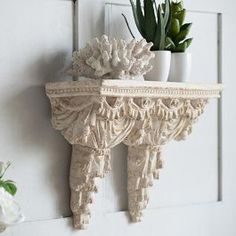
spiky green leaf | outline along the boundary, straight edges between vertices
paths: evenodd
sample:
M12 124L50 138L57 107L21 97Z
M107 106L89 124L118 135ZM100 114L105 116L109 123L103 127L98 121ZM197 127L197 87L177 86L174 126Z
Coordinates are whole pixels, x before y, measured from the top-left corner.
M135 37L129 25L129 23L126 16L122 13L121 15L122 15L124 19L128 29L130 33L134 40L135 38Z
M192 25L192 23L187 23L181 26L181 30L183 30L190 29Z
M171 19L170 14L171 16L170 11L170 1L169 0L165 0L165 4L163 5L165 5L164 10L164 23L165 27L167 27L168 30L168 24L170 21L170 17Z
M136 26L141 35L143 35L144 31L143 33L142 30L140 26L139 20L137 14L137 10L135 5L133 1L134 0L130 0L131 5L134 19L135 21Z
M180 31L180 27L179 20L175 18L173 20L172 18L170 30L170 35L173 39L178 35Z
M171 13L171 5L170 0L166 0L164 1L166 2L161 4L161 8L164 13L163 14L164 19L164 23L166 30L166 32L168 32L171 25L172 14ZM158 10L156 6L157 15L158 14Z
M177 47L172 50L175 52L185 52L187 48L191 45L193 38L189 38L185 40L179 44L178 45Z
M161 6L162 10L165 9L165 3L161 3ZM158 13L158 8L156 8L156 9Z
M145 0L144 3L144 9L145 23L145 27L146 31L145 34L147 42L153 42L155 37L156 25L157 25L156 20L154 9L154 7L153 0Z
M177 2L177 7L178 5L179 9L183 10L184 4L183 5L183 0L179 0L181 1Z
M184 42L180 43L176 48L174 48L173 52L185 52L186 48L187 48L187 46L186 42Z
M171 25L172 16L171 11L171 5L170 0L166 0L165 6L166 4L165 12L165 16L167 20L165 23L166 33L168 33L170 29Z
M184 41L186 44L186 49L190 46L193 40L193 38L189 38Z
M186 9L183 9L183 10L176 13L175 13L174 17L178 19L181 26L182 24L183 26L184 19L185 21L186 13Z
M192 23L186 23L188 24L184 24L180 29L180 30L179 34L175 37L175 41L178 42L180 42L184 40L187 36L188 35L192 25Z
M141 3L140 0L136 0L136 4L137 16L139 23L141 33L142 31L141 35L145 38L145 20L144 15L142 9Z
M172 14L176 14L175 13L180 11L183 10L183 4L181 2L177 2L177 3L172 1L171 6L171 8Z
M164 25L164 19L162 13L161 7L159 4L158 11L158 22L156 30L156 34L154 44L154 49L157 50L163 50L165 49L165 45L166 33Z
M172 50L176 47L174 43L170 37L166 37L165 48L165 49L173 51Z

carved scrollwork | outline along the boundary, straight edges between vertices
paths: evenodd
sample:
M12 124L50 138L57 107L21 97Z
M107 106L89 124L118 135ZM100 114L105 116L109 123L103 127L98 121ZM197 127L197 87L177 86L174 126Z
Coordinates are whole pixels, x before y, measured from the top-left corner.
M111 170L110 161L110 149L94 149L77 144L78 145L73 145L72 160L71 159L70 177L71 199L71 209L73 213L74 217L74 227L78 229L85 229L89 222L91 215L89 205L93 203L93 193L96 193L98 190L96 184L96 178L103 178L105 174Z
M162 162L160 158L161 147L159 146L137 145L139 146L130 146L128 150L128 199L129 211L131 218L132 222L137 222L141 221L142 214L142 210L146 209L149 199L148 188L153 186L153 180L159 178L159 171L162 167Z
M147 206L149 199L148 188L153 185L153 180L159 178L159 172L162 167L161 150L164 145L171 140L180 140L186 138L192 131L192 126L199 116L203 113L208 97L218 97L221 88L212 88L206 89L202 87L195 91L193 85L185 88L175 85L162 85L158 83L156 87L147 87L144 81L144 87L130 85L122 82L125 86L119 86L115 80L114 85L109 87L97 81L89 82L68 82L51 84L47 85L47 94L50 99L52 107L52 126L59 131L73 147L72 158L70 172L71 206L74 217L74 228L83 229L88 225L90 217L89 205L93 202L93 194L97 191L96 182L97 178L102 178L111 169L110 162L110 149L122 142L128 145L128 190L129 210L132 221L136 222L141 220L142 212Z
M114 98L83 96L76 97L51 98L52 110L52 123L55 129L60 130L66 139L73 145L73 149L70 174L71 202L71 208L74 215L74 227L80 229L84 229L89 222L90 216L89 204L93 203L92 194L97 191L96 182L96 178L103 178L106 173L110 170L110 149L122 142L131 130L134 124L134 120L124 115L124 102L122 98Z
M128 188L129 210L132 221L137 222L141 220L142 212L146 207L149 199L148 188L152 186L154 178L159 178L159 171L162 167L161 154L161 147L169 141L174 139L179 140L184 138L192 132L192 125L203 112L207 100L197 99L192 100L186 99L154 99L145 103L143 99L138 100L133 106L138 106L142 112L141 116L137 117L133 128L124 141L125 144L129 146L128 153ZM151 105L148 108L147 104Z

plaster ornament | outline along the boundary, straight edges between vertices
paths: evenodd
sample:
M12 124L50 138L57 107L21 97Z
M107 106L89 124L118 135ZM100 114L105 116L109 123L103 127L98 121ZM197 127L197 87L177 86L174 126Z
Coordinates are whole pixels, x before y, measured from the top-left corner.
M151 43L147 43L145 39L138 41L137 42L134 38L129 44L123 40L119 39L115 39L109 40L107 36L103 35L100 40L98 38L94 38L91 42L87 43L86 47L80 50L73 53L73 63L72 70L69 71L69 73L75 76L81 76L96 79L100 78L105 79L134 79L134 77L141 76L149 72L153 67L149 65L149 61L156 55L149 50L153 44Z
M91 81L85 81L50 83L45 87L52 106L52 126L59 131L73 147L70 175L71 201L71 207L74 217L74 226L78 229L86 229L91 216L89 205L94 202L93 196L98 190L95 182L104 176L111 169L110 162L110 149L123 142L128 146L128 190L129 212L133 223L141 220L143 210L147 207L149 199L148 189L154 184L154 179L159 179L159 172L163 165L161 158L161 149L171 140L181 140L187 137L192 131L192 126L203 112L209 98L219 98L222 87L218 85L213 86L153 82L145 81L111 80Z
M159 172L163 165L161 158L161 153L162 147L172 140L181 140L186 138L192 131L192 125L196 122L198 118L203 112L208 99L167 99L155 99L144 103L148 105L143 106L144 102L142 100L146 101L147 99L140 99L137 102L139 109L144 110L148 113L144 118L141 116L137 118L134 126L129 135L125 138L124 143L129 146L128 153L128 204L132 222L141 222L142 212L147 206L149 199L148 187L149 189L154 183L154 179L159 179Z

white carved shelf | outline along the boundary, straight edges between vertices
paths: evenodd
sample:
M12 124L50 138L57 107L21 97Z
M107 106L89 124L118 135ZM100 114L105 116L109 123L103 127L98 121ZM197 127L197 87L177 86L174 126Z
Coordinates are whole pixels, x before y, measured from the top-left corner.
M93 203L93 193L97 191L96 178L101 178L111 169L110 162L110 149L122 142L128 145L128 189L129 211L132 221L137 222L141 220L142 212L146 207L149 201L148 188L153 185L153 180L159 178L159 171L162 166L161 155L161 149L168 141L185 139L192 132L192 125L203 112L209 98L219 98L222 88L220 84L214 85L175 83L166 83L146 81L120 80L90 80L86 81L47 83L46 92L50 100L52 108L52 123L54 128L60 132L73 147L70 175L71 201L71 207L74 217L74 227L83 230L89 223L90 215L89 204Z

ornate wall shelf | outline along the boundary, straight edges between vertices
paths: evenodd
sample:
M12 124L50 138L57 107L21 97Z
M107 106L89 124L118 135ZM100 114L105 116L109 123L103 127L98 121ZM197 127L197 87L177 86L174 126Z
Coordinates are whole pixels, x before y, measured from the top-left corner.
M181 83L166 83L146 81L120 80L89 80L85 81L50 83L46 85L46 92L50 100L52 108L52 123L54 128L60 132L73 147L70 175L71 201L71 207L74 217L74 226L78 229L84 229L89 223L90 215L89 204L93 203L93 193L97 191L96 178L103 178L106 173L111 170L110 161L110 149L122 142L128 145L128 188L129 210L132 221L137 222L141 220L142 212L146 207L149 199L148 190L153 184L153 180L159 178L159 171L162 167L161 156L161 149L168 141L185 139L192 132L192 125L203 112L209 98L219 98L223 85L197 85Z

